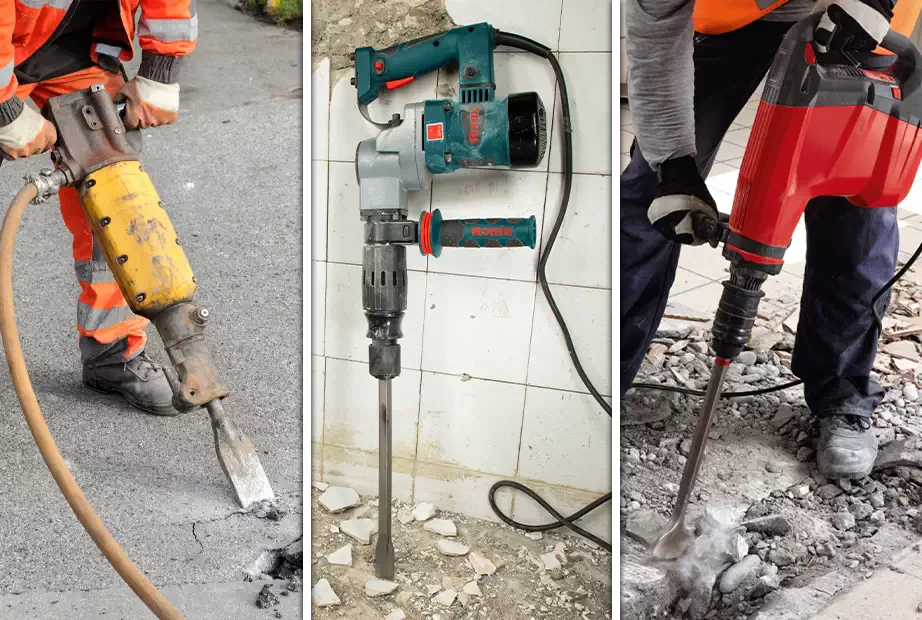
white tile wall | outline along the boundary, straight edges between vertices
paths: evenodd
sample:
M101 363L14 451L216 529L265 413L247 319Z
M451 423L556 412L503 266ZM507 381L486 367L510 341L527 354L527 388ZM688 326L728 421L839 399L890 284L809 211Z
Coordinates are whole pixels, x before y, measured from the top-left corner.
M403 322L402 375L394 380L394 493L398 498L435 502L439 507L481 517L493 517L487 502L487 489L502 478L526 480L566 511L610 489L611 423L577 378L559 330L535 278L539 252L557 214L562 187L559 109L553 72L544 60L501 48L495 56L497 98L524 91L538 91L551 117L549 151L539 167L529 170L468 170L435 177L430 191L411 196L409 217L415 220L423 210L440 209L444 218L536 216L539 247L474 251L447 247L440 258L426 259L408 247L408 308ZM313 251L312 422L314 476L367 493L377 493L377 384L367 370L368 342L361 300L361 226L353 161L357 143L378 133L358 113L349 69L332 74L321 64L311 80L316 93L329 92L329 104L313 103ZM611 81L610 0L447 0L447 7L456 23L486 22L557 48L569 88L574 125L574 183L568 213L547 269L553 290L587 372L604 395L611 395L612 272L611 265ZM445 69L421 78L403 88L386 93L368 109L374 119L385 120L409 102L457 95L457 71ZM501 507L537 522L547 519L521 498L513 507L513 493L502 491L497 497ZM611 527L610 508L587 520L591 529Z
M515 475L519 435L525 398L525 386L520 384L502 383L424 372L420 400L419 446L418 458L427 462L444 463L503 476Z
M425 330L422 369L445 373L464 374L495 380L525 383L526 376L535 284L503 280L429 273L427 286Z

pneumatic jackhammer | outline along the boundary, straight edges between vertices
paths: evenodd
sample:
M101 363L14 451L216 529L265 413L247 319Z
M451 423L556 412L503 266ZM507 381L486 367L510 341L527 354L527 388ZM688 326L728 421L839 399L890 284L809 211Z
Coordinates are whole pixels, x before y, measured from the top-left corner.
M546 147L546 111L540 98L535 92L517 93L496 101L492 50L515 37L482 22L418 39L381 50L365 47L356 50L353 84L357 89L358 107L364 118L381 129L377 137L360 142L356 154L356 171L360 192L360 216L364 223L362 298L368 325L370 375L378 379L379 455L379 515L375 565L377 577L390 580L394 575L394 552L391 533L391 472L392 380L400 374L401 323L407 307L407 283L406 246L417 245L423 255L438 257L446 247L490 248L536 247L536 217L443 220L439 209L423 213L419 222L407 220L407 193L428 188L432 174L450 173L460 168L535 167L542 161ZM382 88L391 90L407 84L420 75L455 64L459 72L459 100L436 99L405 105L403 116L396 114L386 123L371 121L366 106L376 100Z

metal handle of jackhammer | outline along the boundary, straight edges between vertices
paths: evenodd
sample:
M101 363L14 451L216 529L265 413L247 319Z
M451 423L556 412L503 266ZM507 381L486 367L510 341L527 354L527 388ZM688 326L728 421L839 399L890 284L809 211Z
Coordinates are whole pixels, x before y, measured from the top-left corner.
M892 52L897 58L896 73L899 77L904 100L916 90L922 83L922 54L916 45L906 36L890 28L880 43L880 48ZM807 17L793 27L786 36L801 40L805 39L814 46L815 50L821 54L827 54L830 50L819 44L815 39L815 31L824 15L821 11ZM830 41L835 32L835 24L830 35Z
M537 237L536 219L534 215L524 218L475 218L452 220L443 220L439 210L436 209L430 213L424 213L419 223L418 239L421 252L425 255L439 256L443 247L486 248L503 248L526 247L535 249Z

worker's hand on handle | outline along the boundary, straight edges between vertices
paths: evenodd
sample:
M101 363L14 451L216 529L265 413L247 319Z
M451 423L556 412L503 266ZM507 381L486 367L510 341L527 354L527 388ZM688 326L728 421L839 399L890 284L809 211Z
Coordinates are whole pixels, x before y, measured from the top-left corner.
M715 219L719 218L717 207L698 170L694 157L685 156L665 161L661 166L659 173L660 178L655 198L648 210L648 217L653 227L669 240L689 245L702 245L708 241L695 235L693 213L702 213Z
M9 123L0 127L0 148L3 152L3 157L12 160L20 159L47 151L57 142L56 128L38 112L27 105L23 105L22 109L18 116Z
M833 0L820 20L814 35L814 39L820 52L841 51L869 52L876 48L887 34L893 14L893 0Z
M124 99L126 104L123 121L127 129L146 128L172 124L177 120L179 109L179 92L180 88L178 83L166 84L140 76L136 76L125 84L121 89L118 99Z

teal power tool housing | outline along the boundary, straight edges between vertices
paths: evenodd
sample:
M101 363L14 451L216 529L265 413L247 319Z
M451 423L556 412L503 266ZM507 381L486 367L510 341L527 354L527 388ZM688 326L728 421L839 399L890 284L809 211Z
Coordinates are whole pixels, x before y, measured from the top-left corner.
M376 575L384 580L394 578L394 553L391 534L391 381L401 373L400 349L401 325L407 302L406 246L416 245L424 255L438 257L444 247L492 248L535 247L537 234L535 217L444 220L438 210L423 213L418 223L407 219L407 192L426 189L433 174L451 173L459 168L488 167L533 168L542 162L547 144L545 107L536 92L519 93L496 101L493 59L493 49L516 38L481 23L414 40L381 50L365 47L355 50L355 78L359 110L364 118L381 129L377 137L360 142L356 152L356 170L360 191L360 215L364 225L362 298L368 326L370 374L379 380L379 503ZM377 99L382 89L394 90L427 73L454 64L459 71L459 100L435 99L405 105L403 116L395 114L386 123L372 120L366 107Z

